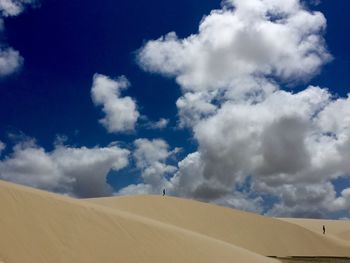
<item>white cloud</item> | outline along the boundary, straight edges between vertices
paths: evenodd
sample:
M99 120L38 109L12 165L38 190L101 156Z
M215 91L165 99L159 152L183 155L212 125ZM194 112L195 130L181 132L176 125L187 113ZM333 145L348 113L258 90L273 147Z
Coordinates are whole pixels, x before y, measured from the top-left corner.
M129 151L121 149L115 146L88 148L84 147L76 148L60 145L56 145L55 149L51 152L47 152L33 141L27 141L17 144L14 148L12 154L8 156L0 162L0 178L6 180L47 190L79 197L92 197L110 195L113 191L106 181L107 174L111 171L117 171L127 166Z
M303 9L297 0L290 1L286 4L281 5L280 1L268 0L231 1L236 7L233 11L228 9L214 10L200 22L199 32L184 39L179 39L173 31L164 37L146 43L144 47L139 51L138 58L139 64L146 70L176 77L177 81L185 91L211 90L221 88L228 89L235 89L234 82L241 78L248 76L271 75L283 80L298 80L308 78L318 71L320 67L331 58L324 45L324 41L320 33L324 30L326 23L324 16L319 12L309 12Z
M38 1L34 0L0 0L0 12L3 16L7 17L8 16L16 16L23 12L26 7L26 6L34 4Z
M149 139L138 139L134 141L135 149L133 155L136 162L136 167L141 171L141 175L143 182L137 185L130 185L125 188L120 190L118 194L156 194L161 193L162 189L170 187L170 183L166 177L167 175L175 173L177 169L175 166L170 165L166 163L167 159L173 154L177 154L177 148L173 151L169 151L169 147L167 143L163 140L159 139L147 140Z
M156 192L152 186L148 184L141 183L139 184L132 184L125 187L119 190L115 195L139 195L156 194L160 194L160 191Z
M178 164L178 170L174 177L170 178L169 192L170 194L183 197L194 198L199 200L236 208L254 212L261 213L263 210L261 197L252 196L249 192L243 192L233 191L232 185L221 185L215 177L207 178L204 175L205 163L202 158L201 153L195 152L190 154Z
M314 87L310 87L304 91L294 94L280 90L273 93L260 103L247 101L236 102L228 101L222 104L220 109L211 117L203 118L193 127L195 139L198 141L200 154L196 157L200 159L202 172L196 170L194 174L199 179L199 174L202 174L204 179L208 181L212 188L221 189L222 194L232 190L234 184L240 177L242 173L248 175L254 174L259 175L267 175L283 173L294 173L307 167L310 162L309 150L305 144L305 138L309 133L309 123L317 112L324 107L329 100L329 95L327 91ZM216 183L211 182L213 179Z
M333 133L339 135L345 136L348 131L349 131L350 127L350 99L348 94L348 98L337 98L334 102L330 104L319 114L318 119L318 124L323 131L326 132Z
M347 99L332 100L327 90L315 87L310 87L305 90L295 94L280 90L273 93L260 102L252 103L248 101L237 102L229 101L222 104L220 109L212 116L202 119L193 126L194 137L199 143L199 152L197 164L187 172L180 163L179 181L192 174L191 183L187 182L180 184L191 188L189 192L192 197L214 201L229 198L230 194L243 177L252 176L253 183L260 182L269 187L252 189L258 194L271 194L280 198L280 204L273 208L271 213L277 215L309 216L316 215L316 209L332 213L336 195L329 181L350 173L350 166L347 161L350 156L350 127L347 123L348 108ZM301 201L298 205L284 200L284 198L291 190ZM306 208L308 200L315 211ZM300 203L306 204L300 207ZM319 196L314 199L315 194Z
M0 157L3 151L6 147L6 144L1 141L0 142Z
M17 71L21 67L23 63L23 59L20 55L19 52L10 47L7 46L6 43L0 42L0 78L11 74ZM0 34L2 34L5 29L3 19L10 16L16 16L23 12L27 6L34 4L37 0L0 0Z
M20 55L19 52L11 48L1 48L0 46L0 77L3 77L10 74L15 72L20 68L23 63L23 59Z
M154 123L153 123L152 127L155 129L164 129L169 123L169 119L161 118L160 120Z
M168 151L168 147L167 143L163 140L159 139L150 140L146 139L137 139L134 143L136 148L134 154L133 154L136 160L136 164L138 168L146 168L151 164L160 161L164 161L168 156L169 155Z
M122 76L115 80L109 78L109 77L99 74L95 74L93 78L93 83L91 91L91 95L94 103L97 106L102 106L104 112L106 116L99 122L111 133L124 132L133 131L139 115L135 101L130 97L121 97L121 91L128 88L130 84L126 78Z
M349 210L350 208L350 188L347 188L342 191L340 196L334 200L334 209L335 211L340 210Z
M146 125L147 128L150 129L160 129L160 130L165 128L167 127L169 123L169 119L162 118L161 117L158 121L154 122L149 121Z
M258 213L262 213L263 211L263 198L261 197L251 197L247 194L236 191L236 192L230 194L216 200L213 203L224 206L232 207L237 209Z
M327 89L310 86L299 92L281 90L279 83L303 83L320 71L321 66L331 59L324 42L323 33L327 23L322 13L306 10L298 0L283 2L276 0L226 0L222 9L213 11L201 21L198 33L180 40L174 32L158 39L147 42L138 52L138 62L144 70L174 77L184 93L177 101L181 127L190 127L199 148L180 162L175 176L170 179L172 194L180 195L260 212L265 206L263 196L272 196L278 200L269 210L269 214L284 216L327 216L334 212L348 213L348 190L344 190L338 198L331 180L350 174L350 166L347 161L350 156L350 98L335 99Z
M326 217L328 213L332 211L335 198L335 193L333 185L330 183L316 183L314 184L308 184L284 185L279 188L278 191L281 201L272 208L269 212L270 215L286 217L302 217L321 218Z
M316 5L316 6L320 4L321 4L322 1L320 0L310 0L310 2L312 5Z
M186 127L186 126L190 127L205 117L209 116L215 113L218 108L210 102L216 95L211 92L187 92L181 97L177 100L176 104L179 111L180 121L180 127Z

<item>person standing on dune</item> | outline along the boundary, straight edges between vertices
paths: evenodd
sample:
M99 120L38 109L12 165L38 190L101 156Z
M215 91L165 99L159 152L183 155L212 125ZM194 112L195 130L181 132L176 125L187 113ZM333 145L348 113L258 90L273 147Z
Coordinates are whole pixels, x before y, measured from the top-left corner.
M323 226L323 233L324 235L326 231L325 226L324 224Z
M163 189L163 196L165 196L165 189Z

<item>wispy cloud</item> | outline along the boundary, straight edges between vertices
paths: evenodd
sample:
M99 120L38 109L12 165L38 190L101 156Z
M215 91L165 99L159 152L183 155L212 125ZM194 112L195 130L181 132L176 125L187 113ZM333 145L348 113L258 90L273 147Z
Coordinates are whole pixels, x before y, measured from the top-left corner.
M6 144L1 141L0 142L0 157L3 151L6 147Z
M142 116L145 118L143 118L146 122L144 126L146 127L144 128L155 130L160 130L164 129L168 126L169 122L169 119L161 118L157 121L150 121L146 116Z

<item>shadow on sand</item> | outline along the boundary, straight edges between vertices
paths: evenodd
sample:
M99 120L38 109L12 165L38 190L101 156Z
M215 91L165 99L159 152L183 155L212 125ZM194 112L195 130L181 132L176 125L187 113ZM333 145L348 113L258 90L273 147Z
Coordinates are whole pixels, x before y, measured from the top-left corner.
M279 259L281 262L286 263L350 263L350 258L334 257L291 257L287 258L276 258Z

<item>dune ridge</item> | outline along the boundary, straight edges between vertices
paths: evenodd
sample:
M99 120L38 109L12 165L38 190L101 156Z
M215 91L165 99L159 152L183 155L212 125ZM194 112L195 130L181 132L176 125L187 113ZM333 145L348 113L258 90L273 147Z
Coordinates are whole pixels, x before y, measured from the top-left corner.
M0 220L1 233L0 238L0 258L4 263L43 262L160 262L166 261L171 262L233 262L237 260L241 262L278 262L228 243L193 232L128 213L122 212L66 197L52 194L8 183L0 182L0 206L2 213Z
M249 250L265 256L276 256L280 257L299 256L331 256L350 257L350 248L346 242L339 242L300 226L276 219L259 215L191 200L186 200L173 197L149 196L127 196L125 197L110 197L106 198L86 199L90 202L120 210L127 211L170 224L174 225L210 236Z
M335 239L343 243L350 245L350 220L336 220L314 219L307 219L285 218L280 218L280 220L298 225L316 233L323 235L322 226L324 225L326 228L326 232L325 236Z
M279 262L266 256L286 257L291 256L330 256L345 257L350 256L350 247L346 241L342 242L319 234L295 223L189 200L172 197L150 196L115 197L80 200L0 181L0 263L42 263L70 262L79 263L100 262L109 263L126 262L130 263L187 262ZM350 229L344 226L342 234Z

